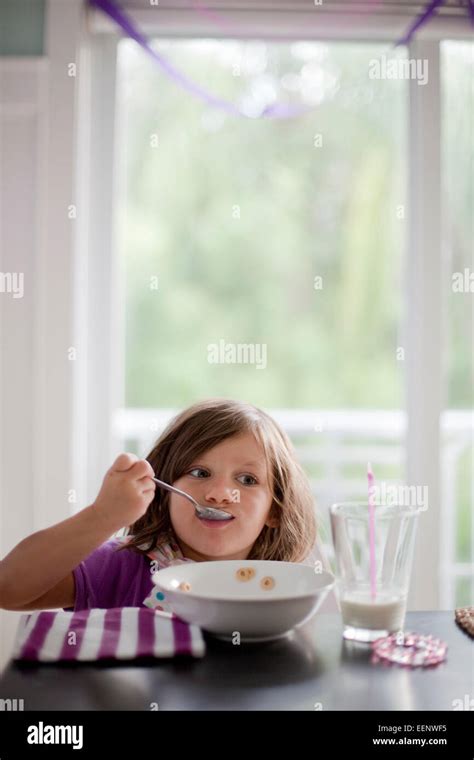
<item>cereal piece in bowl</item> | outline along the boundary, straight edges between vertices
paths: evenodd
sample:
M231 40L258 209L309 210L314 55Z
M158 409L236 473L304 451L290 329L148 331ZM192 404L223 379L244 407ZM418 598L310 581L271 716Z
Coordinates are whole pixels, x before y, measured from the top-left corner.
M270 590L274 588L275 586L275 582L274 578L270 576L266 576L260 581L260 585L263 590Z
M251 567L241 567L236 572L236 579L241 582L247 582L254 578L256 573L255 569Z

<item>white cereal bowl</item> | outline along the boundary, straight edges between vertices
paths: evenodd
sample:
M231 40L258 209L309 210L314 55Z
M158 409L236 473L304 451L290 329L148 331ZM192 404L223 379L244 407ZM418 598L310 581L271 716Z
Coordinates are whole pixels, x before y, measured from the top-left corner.
M153 574L152 579L156 587L163 593L173 612L184 621L194 624L220 638L232 641L238 633L240 641L266 641L285 636L296 626L301 624L315 613L335 583L334 575L325 571L316 573L311 566L288 562L257 560L219 560L207 562L186 563L168 567Z

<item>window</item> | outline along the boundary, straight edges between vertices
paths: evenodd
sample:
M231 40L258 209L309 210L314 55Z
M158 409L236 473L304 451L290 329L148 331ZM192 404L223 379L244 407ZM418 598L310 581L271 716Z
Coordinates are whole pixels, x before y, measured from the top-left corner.
M157 50L208 88L229 100L256 101L274 91L293 94L316 107L309 115L287 121L237 118L200 103L161 75L132 41L119 43L119 115L124 126L120 154L124 157L125 189L120 208L120 248L125 268L127 345L126 401L130 407L181 406L205 395L224 395L248 398L266 407L352 408L398 408L402 402L403 380L396 354L400 309L400 265L404 246L406 82L369 80L367 61L381 55L381 45L302 43L287 44L212 40L160 41ZM221 342L265 344L266 356L254 364L210 364L208 345Z

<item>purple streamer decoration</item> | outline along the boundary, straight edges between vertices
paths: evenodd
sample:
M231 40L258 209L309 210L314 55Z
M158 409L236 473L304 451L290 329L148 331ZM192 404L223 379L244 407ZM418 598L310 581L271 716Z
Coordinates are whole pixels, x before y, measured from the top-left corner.
M118 24L127 35L138 43L165 72L169 77L186 90L211 106L217 107L229 114L235 116L242 116L248 118L265 118L285 119L294 118L305 114L314 109L314 107L277 103L266 106L258 116L253 117L234 104L210 93L190 79L177 69L156 51L151 46L147 39L134 25L125 13L111 0L89 0L89 4L96 7L108 15L114 22Z
M470 14L471 22L474 26L474 0L467 0L468 4L468 9Z
M411 41L416 31L429 21L433 16L438 7L444 4L446 0L432 0L427 5L425 9L419 17L412 24L404 36L395 43L395 47L402 45L408 45Z
M415 20L404 36L395 43L395 47L402 45L406 45L410 43L416 31L430 20L435 14L435 12L440 6L445 4L446 0L433 0L428 3L421 15ZM466 0L467 8L472 23L474 24L474 0Z
M314 106L294 105L287 103L276 103L266 106L259 115L253 116L232 103L210 93L198 84L191 80L151 47L149 41L135 26L125 13L116 4L114 0L89 0L89 5L98 8L112 19L116 24L120 26L127 36L136 41L143 49L161 68L168 76L180 86L209 105L220 109L231 115L249 118L257 118L290 119L304 115L314 110ZM431 0L422 13L413 23L402 38L395 43L395 47L410 44L416 32L434 16L437 9L444 4L446 0ZM196 11L208 16L218 25L223 26L222 18L211 11L199 0L192 0ZM474 0L466 0L472 24L474 24ZM374 5L378 4L380 0L373 0Z

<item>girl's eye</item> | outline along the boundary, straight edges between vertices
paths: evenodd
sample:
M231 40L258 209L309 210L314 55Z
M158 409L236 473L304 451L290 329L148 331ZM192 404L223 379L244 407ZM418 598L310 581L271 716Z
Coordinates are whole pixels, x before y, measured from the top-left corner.
M190 470L188 474L193 475L193 477L200 477L200 475L196 475L196 473L204 473L204 477L208 475L207 471L203 469L198 467L191 470Z
M250 482L249 483L248 481L242 484L246 485L255 485L257 482L256 478L254 476L246 474L243 475L238 477L245 478L246 478L250 480Z

